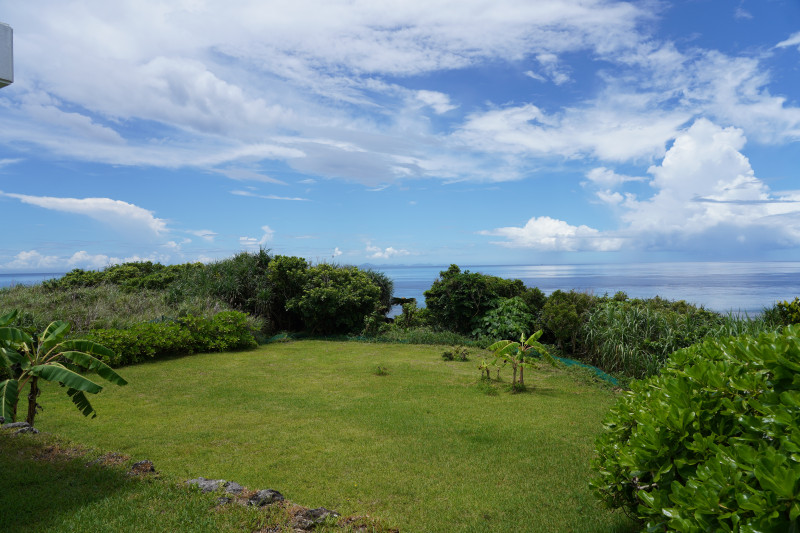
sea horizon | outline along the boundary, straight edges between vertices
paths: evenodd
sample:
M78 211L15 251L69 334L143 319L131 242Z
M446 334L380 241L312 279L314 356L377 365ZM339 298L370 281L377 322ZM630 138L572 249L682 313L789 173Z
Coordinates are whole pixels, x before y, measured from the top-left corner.
M633 263L493 264L459 264L460 269L511 279L520 279L529 287L537 287L548 295L557 290L573 290L612 295L619 291L625 292L630 298L651 298L657 296L670 300L682 300L718 312L746 313L755 316L778 301L791 300L800 294L800 261L654 261ZM438 277L440 272L449 268L449 264L403 264L381 265L366 263L358 266L383 272L394 281L394 296L404 298L416 298L420 306L424 306L424 293ZM0 274L0 288L18 284L31 285L62 276L66 272L15 272Z

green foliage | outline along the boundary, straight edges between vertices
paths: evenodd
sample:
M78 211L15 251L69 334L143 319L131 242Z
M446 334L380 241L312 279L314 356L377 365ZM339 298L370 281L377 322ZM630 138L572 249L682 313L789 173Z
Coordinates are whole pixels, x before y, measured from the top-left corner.
M792 531L800 515L800 326L790 326L782 332L707 341L673 353L659 376L631 383L631 391L623 395L605 419L606 432L597 439L596 477L592 484L598 496L611 507L621 508L643 520L648 531Z
M655 374L663 365L668 355L677 350L701 341L721 324L721 315L688 305L683 301L671 302L656 298L650 300L612 301L602 302L589 312L581 328L583 351L591 362L609 372L617 372L639 378Z
M452 349L444 351L441 355L442 359L446 361L457 361L464 362L468 361L468 349L464 346L453 346Z
M456 345L479 346L484 347L489 345L484 341L473 339L469 337L450 331L437 330L427 326L413 327L408 329L404 329L393 326L386 332L370 338L368 340L376 342L430 345Z
M286 308L298 312L303 318L307 330L312 334L346 333L359 330L363 327L365 317L373 311L380 302L381 290L366 273L355 267L321 264L308 269L302 295L294 297L287 301Z
M552 336L561 349L568 349L573 353L578 353L580 333L583 325L587 318L588 314L597 303L599 299L591 294L573 291L567 292L556 290L549 296L541 314L541 323Z
M530 331L535 325L535 317L531 312L523 297L518 296L511 298L503 298L495 301L493 308L475 321L479 325L472 332L473 336L486 337L492 341L496 341L505 338L514 338L526 331Z
M363 271L373 283L379 287L380 291L379 304L376 310L380 315L385 316L389 311L391 309L393 296L394 284L393 280L384 273L371 269L367 269Z
M276 330L296 331L303 328L303 322L302 315L295 310L288 308L288 302L302 296L309 266L305 259L297 257L277 255L271 263L267 276L270 288L271 297L270 314L269 318Z
M257 344L249 329L246 314L234 311L220 312L212 318L188 316L178 320L168 320L137 324L127 329L96 329L86 334L88 338L111 348L115 353L114 357L104 358L105 363L114 366L121 366L172 355L184 355L203 352L217 352L253 348Z
M524 368L530 365L529 360L532 356L545 357L551 362L554 362L548 351L538 340L543 334L543 330L539 330L526 339L524 333L521 333L519 342L504 340L500 340L487 348L494 352L495 361L500 360L510 364L513 372L512 389L524 389ZM519 382L517 382L517 372L519 369Z
M769 311L765 311L770 314L770 317L783 326L800 323L800 298L796 297L792 302L787 301L779 302Z
M480 318L493 306L492 302L500 298L510 298L524 294L526 289L521 280L511 280L462 270L456 265L451 265L448 270L442 272L429 290L424 292L431 325L464 334L470 334L475 326L475 320Z
M424 326L426 322L427 309L423 308L418 308L416 302L413 301L402 304L402 311L400 315L396 316L393 323L395 327L405 330Z
M14 311L0 318L0 364L11 371L12 376L0 384L0 416L7 420L15 420L17 412L18 394L29 385L27 421L33 427L36 414L42 407L36 402L40 393L39 379L57 383L67 388L66 392L74 404L85 416L94 415L94 410L84 393L98 394L103 388L78 372L89 371L117 385L127 385L126 381L99 359L114 357L114 353L106 347L90 341L66 338L71 326L67 322L54 321L42 332L32 336L10 325L18 313Z

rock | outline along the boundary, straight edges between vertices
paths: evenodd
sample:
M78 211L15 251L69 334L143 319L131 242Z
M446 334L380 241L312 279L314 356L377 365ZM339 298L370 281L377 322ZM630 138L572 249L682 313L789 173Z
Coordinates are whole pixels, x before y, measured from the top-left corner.
M133 464L130 471L129 470L128 475L142 475L156 472L154 465L151 461L147 460L143 460Z
M260 490L249 498L246 505L261 507L275 502L284 501L284 496L280 492L270 489Z
M221 497L217 499L217 504L221 506L224 505L228 504L234 499L230 497Z
M15 434L31 433L32 434L39 434L40 432L39 430L35 428L30 426L25 426L27 427L21 427L23 428L17 430Z
M2 429L24 428L29 427L31 426L28 423L23 421L24 422L20 422L8 423L2 425Z
M189 480L185 483L191 485L196 485L200 488L203 493L212 492L219 490L220 486L224 486L227 482L223 479L217 480L210 480L203 477L198 478Z
M239 495L245 488L236 482L231 481L224 484L224 491L229 494Z
M295 528L306 530L312 529L318 525L324 523L328 517L340 517L339 513L327 509L323 507L313 509L307 509L299 513L292 519L291 526Z

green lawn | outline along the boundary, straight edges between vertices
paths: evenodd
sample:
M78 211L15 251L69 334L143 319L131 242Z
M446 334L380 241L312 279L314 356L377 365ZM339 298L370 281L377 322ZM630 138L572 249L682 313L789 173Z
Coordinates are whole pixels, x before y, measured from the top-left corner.
M636 530L623 516L605 511L587 489L594 438L601 429L600 421L614 400L613 392L581 382L563 371L546 367L526 372L527 393L490 395L479 384L477 362L442 362L441 347L316 341L268 344L250 352L198 355L119 369L130 385L123 387L109 386L92 401L99 414L95 420L83 419L58 386L46 387L39 401L46 408L37 418L37 427L83 444L152 460L162 475L177 482L199 476L234 480L253 489L274 488L295 502L311 507L323 506L343 513L378 516L405 532L507 531L556 532L626 532ZM386 367L388 375L376 375L376 366Z

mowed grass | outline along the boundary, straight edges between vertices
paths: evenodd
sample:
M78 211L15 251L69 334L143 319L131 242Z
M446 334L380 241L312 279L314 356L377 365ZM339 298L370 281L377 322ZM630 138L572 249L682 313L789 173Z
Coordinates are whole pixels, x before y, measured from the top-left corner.
M611 391L581 382L564 371L545 366L525 372L530 392L511 394L498 384L499 394L492 395L480 384L477 362L442 362L441 347L322 341L271 343L249 352L197 355L119 369L130 385L124 387L109 386L92 401L99 414L96 419L83 419L58 386L47 386L39 401L46 408L37 418L37 427L83 444L152 460L162 475L178 482L199 476L234 480L253 489L272 488L305 507L323 506L347 514L374 515L406 532L498 531L563 532L628 532L636 529L624 516L602 509L588 489L594 437L601 431L601 420L615 398Z

